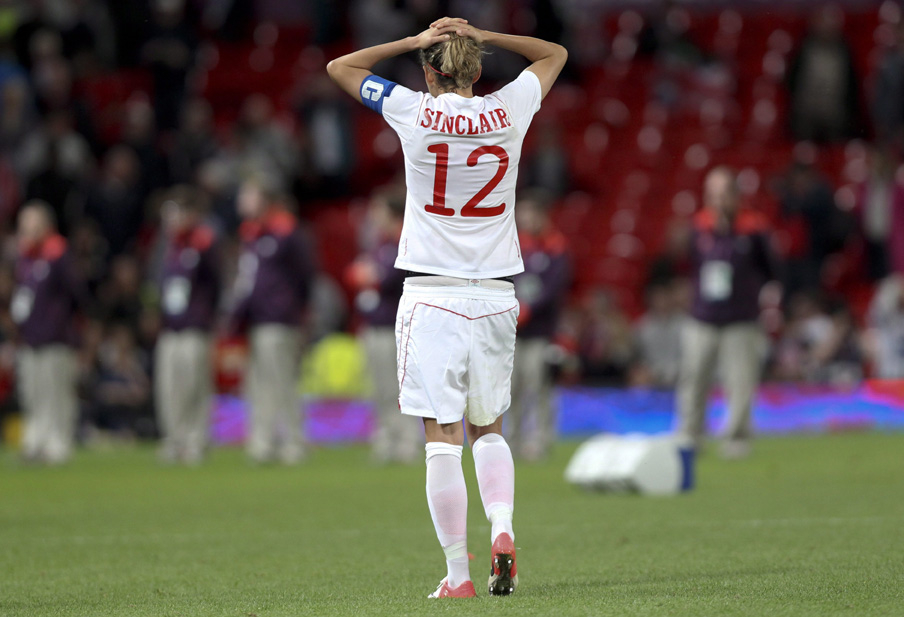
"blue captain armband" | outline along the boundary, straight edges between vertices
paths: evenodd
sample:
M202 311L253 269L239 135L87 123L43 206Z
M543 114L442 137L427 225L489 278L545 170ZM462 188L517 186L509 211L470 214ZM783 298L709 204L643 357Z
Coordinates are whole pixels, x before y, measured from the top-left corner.
M370 75L361 83L360 94L361 100L365 106L382 115L382 110L384 99L389 96L397 84L375 75Z

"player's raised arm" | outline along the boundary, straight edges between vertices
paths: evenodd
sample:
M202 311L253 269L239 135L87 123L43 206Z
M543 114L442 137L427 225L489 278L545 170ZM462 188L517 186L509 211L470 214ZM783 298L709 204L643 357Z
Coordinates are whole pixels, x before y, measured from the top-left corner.
M371 68L380 61L419 49L426 49L435 44L449 39L449 34L457 28L468 24L464 19L449 19L440 24L429 28L418 35L367 48L337 58L327 63L327 71L330 77L346 92L361 103L360 89L364 80L372 74Z
M554 43L531 37L502 34L478 29L465 23L456 26L452 29L458 36L466 36L473 39L478 43L491 45L517 53L525 57L531 64L527 69L536 74L541 85L542 97L546 96L564 66L568 56L567 50L562 46ZM445 18L432 23L430 28L439 28L444 32L449 31L448 27L458 21Z

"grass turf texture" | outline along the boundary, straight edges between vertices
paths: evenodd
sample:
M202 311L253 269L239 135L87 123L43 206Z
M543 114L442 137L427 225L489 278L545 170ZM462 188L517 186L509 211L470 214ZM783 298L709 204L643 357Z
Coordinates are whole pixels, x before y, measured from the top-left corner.
M561 474L575 444L562 444L550 463L517 467L516 526L521 586L514 597L445 601L425 600L444 574L444 561L433 532L424 497L424 467L369 467L365 448L317 450L308 465L296 469L249 467L238 450L215 450L208 465L198 469L158 468L150 448L81 453L72 465L58 469L21 468L9 453L0 467L0 616L210 616L506 614L517 615L904 615L904 434L848 434L759 441L752 459L728 463L706 455L699 463L698 490L675 499L589 494L564 484ZM482 514L469 454L464 461L470 492L469 549L476 554L471 573L482 597L489 568L489 528Z

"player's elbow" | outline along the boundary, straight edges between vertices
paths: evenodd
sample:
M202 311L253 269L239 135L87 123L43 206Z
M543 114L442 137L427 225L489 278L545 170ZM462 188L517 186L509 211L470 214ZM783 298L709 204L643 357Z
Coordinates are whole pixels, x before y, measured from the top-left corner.
M327 64L326 69L328 74L332 80L337 82L341 79L345 65L338 59L334 59Z
M568 56L568 50L564 46L557 44L553 44L554 48L554 54L557 59L564 65L567 60Z

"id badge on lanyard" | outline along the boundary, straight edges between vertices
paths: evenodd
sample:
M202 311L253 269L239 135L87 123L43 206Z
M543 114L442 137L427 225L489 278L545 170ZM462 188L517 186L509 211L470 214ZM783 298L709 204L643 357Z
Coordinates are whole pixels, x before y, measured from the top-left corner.
M163 306L166 313L175 316L182 315L188 307L191 293L191 284L190 280L184 277L172 277L165 282L163 294Z
M703 263L700 275L700 288L702 299L709 301L723 301L727 299L731 296L732 292L733 268L730 262L719 260L710 260Z
M35 294L33 290L27 287L19 287L14 294L11 302L10 309L11 317L16 324L21 324L28 320L31 314L34 304Z

